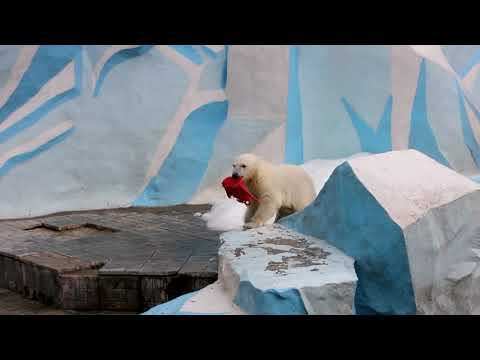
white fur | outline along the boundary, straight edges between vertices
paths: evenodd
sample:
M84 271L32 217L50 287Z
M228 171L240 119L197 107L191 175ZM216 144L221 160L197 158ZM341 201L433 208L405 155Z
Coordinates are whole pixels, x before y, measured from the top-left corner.
M244 228L252 228L265 225L271 218L276 216L277 220L282 217L304 209L309 204L313 201L316 195L314 185L310 177L301 166L291 165L276 165L262 159L252 154L242 154L234 161L232 174L243 177L244 181L250 192L258 198L258 202L253 202L247 209Z

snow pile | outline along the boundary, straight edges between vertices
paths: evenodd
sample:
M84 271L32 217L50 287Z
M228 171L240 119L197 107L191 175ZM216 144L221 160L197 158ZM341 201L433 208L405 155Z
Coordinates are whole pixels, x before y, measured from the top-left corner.
M244 222L243 220L246 210L246 206L232 198L226 198L221 200L217 200L212 203L212 207L210 211L202 215L202 219L207 222L207 227L213 230L221 231L241 230Z
M243 220L246 210L246 206L238 202L234 199L228 199L225 194L225 199L211 201L212 207L210 211L202 215L202 219L207 222L207 227L213 230L222 231L241 230L244 222ZM359 153L347 158L333 159L317 159L309 161L302 165L307 173L311 176L314 183L317 194L319 193L335 168L345 161L355 158L368 155L368 153ZM274 217L268 222L273 224Z

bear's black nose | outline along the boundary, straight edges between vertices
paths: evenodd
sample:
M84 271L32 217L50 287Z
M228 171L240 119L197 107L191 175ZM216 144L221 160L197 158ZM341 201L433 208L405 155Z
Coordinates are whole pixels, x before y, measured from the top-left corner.
M232 176L234 179L238 179L239 177L240 176L236 173L233 173Z

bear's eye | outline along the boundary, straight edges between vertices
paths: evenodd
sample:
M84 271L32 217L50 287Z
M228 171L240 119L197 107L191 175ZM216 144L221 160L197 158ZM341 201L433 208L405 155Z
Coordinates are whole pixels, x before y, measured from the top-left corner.
M246 168L246 165L241 165L242 168Z

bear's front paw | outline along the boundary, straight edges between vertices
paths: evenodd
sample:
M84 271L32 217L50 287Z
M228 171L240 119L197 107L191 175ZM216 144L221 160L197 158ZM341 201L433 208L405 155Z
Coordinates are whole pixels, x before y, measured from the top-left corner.
M251 229L261 226L260 224L253 222L248 222L246 223L245 223L243 227L245 229L243 230Z

